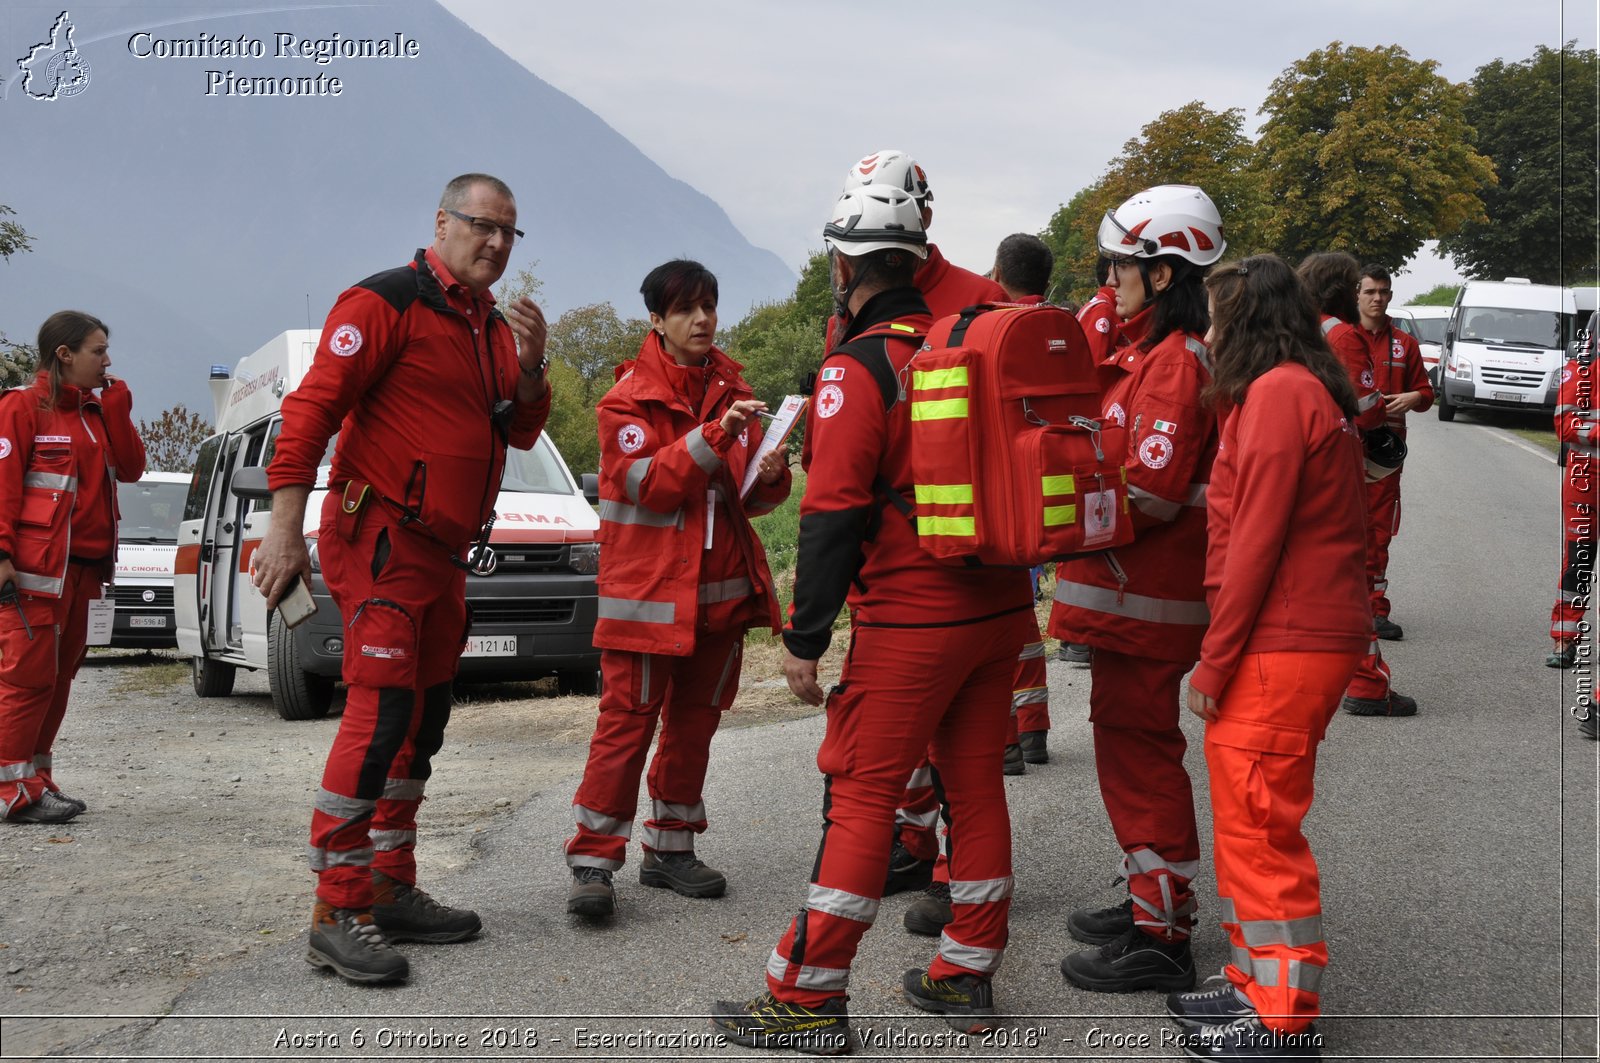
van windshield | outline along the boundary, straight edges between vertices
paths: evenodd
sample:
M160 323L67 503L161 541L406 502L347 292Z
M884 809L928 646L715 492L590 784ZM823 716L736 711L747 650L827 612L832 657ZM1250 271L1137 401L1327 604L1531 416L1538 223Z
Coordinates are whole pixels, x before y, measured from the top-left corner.
M545 435L541 434L532 448L526 450L511 448L507 450L507 458L501 485L501 490L569 495L576 493L572 482L556 457L553 447Z
M1416 336L1421 342L1442 345L1444 341L1447 323L1447 319L1443 317L1414 318L1414 327Z
M1464 311L1460 338L1464 340L1560 350L1564 349L1564 335L1567 328L1566 315L1551 311L1486 307L1470 307Z
M117 484L120 515L118 530L119 541L145 543L176 543L178 530L189 488L189 482L165 482L140 481Z

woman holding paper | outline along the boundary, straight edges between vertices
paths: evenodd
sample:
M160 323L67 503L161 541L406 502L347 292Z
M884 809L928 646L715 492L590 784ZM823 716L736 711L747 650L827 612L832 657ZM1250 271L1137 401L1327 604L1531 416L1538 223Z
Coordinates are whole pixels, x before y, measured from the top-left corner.
M644 825L640 882L691 897L720 897L727 880L696 857L693 838L708 826L701 794L712 735L737 692L745 629L767 625L775 634L781 625L770 571L748 518L776 509L788 496L792 479L781 446L758 460L748 491L741 490L762 438L758 414L766 410L740 375L741 367L715 346L717 278L696 261L674 260L652 270L640 287L652 326L637 357L617 368L617 382L599 403L601 560L595 644L602 649L603 694L584 776L573 802L578 829L565 848L573 882L566 910L593 919L614 911L613 875L624 863L645 758L660 717L663 732L647 778L652 810Z

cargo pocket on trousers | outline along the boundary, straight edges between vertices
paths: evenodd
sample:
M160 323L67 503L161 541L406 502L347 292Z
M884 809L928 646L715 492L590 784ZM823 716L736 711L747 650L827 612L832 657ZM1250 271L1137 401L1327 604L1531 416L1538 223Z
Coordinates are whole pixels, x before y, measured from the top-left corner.
M817 753L817 768L826 776L851 774L855 765L861 691L844 682L833 687L826 702L826 731Z
M373 598L361 602L348 626L344 659L344 677L347 683L379 688L414 688L417 671L417 640L414 620L404 607L390 600Z

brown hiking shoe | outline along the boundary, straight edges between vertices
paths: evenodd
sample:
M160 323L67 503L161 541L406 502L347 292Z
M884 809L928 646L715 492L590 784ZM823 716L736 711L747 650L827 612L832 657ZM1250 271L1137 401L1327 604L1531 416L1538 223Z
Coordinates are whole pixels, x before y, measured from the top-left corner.
M591 866L577 866L572 868L572 885L567 904L567 913L594 919L608 917L614 913L615 897L611 871Z
M390 942L452 943L467 940L481 931L481 922L475 911L453 908L440 904L419 887L393 879L379 871L372 871L374 897L371 915Z
M409 975L409 965L406 958L392 948L369 911L337 908L324 900L318 900L315 905L305 960L315 966L329 968L353 983L368 984L405 980Z

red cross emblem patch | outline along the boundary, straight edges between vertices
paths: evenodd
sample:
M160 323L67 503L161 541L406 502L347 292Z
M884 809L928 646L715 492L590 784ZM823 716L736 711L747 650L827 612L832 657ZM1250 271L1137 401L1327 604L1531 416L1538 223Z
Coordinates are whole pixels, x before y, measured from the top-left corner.
M1152 469L1160 469L1168 465L1172 457L1172 442L1165 434L1154 433L1148 436L1140 443L1139 454L1141 463Z
M830 418L839 412L844 402L844 395L841 388L833 384L827 384L817 394L816 404L819 416L825 419Z

